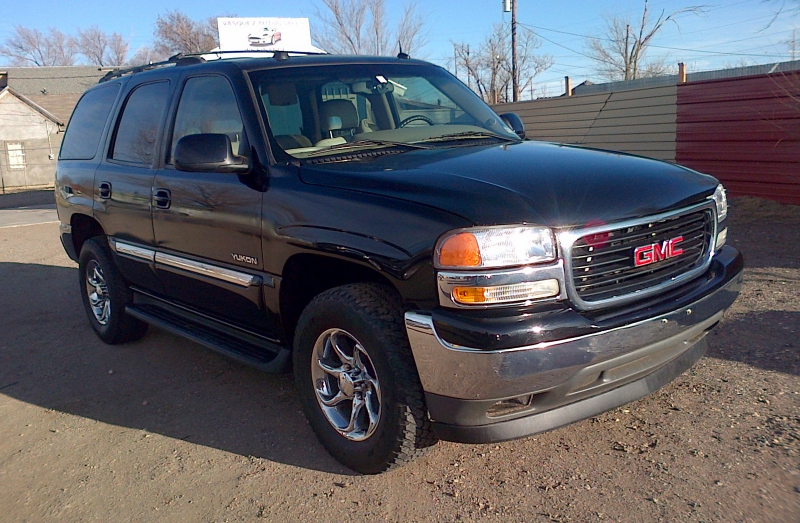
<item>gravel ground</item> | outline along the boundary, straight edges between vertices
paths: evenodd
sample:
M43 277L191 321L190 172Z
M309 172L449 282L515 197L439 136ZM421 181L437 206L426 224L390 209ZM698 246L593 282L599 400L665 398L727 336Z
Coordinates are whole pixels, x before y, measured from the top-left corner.
M57 223L0 228L0 504L2 521L249 521L261 519L281 521L461 521L800 521L800 241L800 208L751 198L733 199L729 241L744 252L747 265L743 294L709 338L710 352L692 369L651 396L615 411L536 437L494 445L439 444L426 457L394 472L370 477L354 475L327 456L305 423L290 377L260 374L154 328L141 342L119 347L104 346L91 332L78 296L76 268L59 246Z

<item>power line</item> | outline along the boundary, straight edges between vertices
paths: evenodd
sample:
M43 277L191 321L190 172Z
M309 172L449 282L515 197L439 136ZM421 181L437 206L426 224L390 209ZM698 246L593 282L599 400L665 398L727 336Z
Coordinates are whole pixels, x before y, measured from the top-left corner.
M607 60L603 60L597 57L589 55L585 53L580 52L565 46L546 37L532 30L536 26L529 26L529 25L518 22L518 24L531 30L540 38L551 43L552 44L567 50L571 52L585 57L594 60L614 65L613 62Z
M598 57L577 51L544 36L536 30L542 31L546 31L589 39L603 40L613 42L610 38L592 36L551 29L538 26L525 24L518 22L519 25L523 26L532 31L540 38L552 44L584 57L605 63L612 64L612 61L603 60ZM753 57L761 58L768 56L782 58L789 58L789 55L776 53L768 54L760 54L737 52L726 52L697 49L691 49L667 46L662 46L650 43L650 47L663 49L722 56ZM734 43L737 41L714 44L715 45L726 45L729 43Z

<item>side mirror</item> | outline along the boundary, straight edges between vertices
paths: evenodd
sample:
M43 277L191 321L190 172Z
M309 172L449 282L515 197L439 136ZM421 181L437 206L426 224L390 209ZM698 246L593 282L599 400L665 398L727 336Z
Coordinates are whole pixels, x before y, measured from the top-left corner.
M225 134L196 134L184 136L177 142L174 154L174 163L177 170L195 172L213 172L243 174L247 173L250 169L247 158L233 154L230 138Z
M514 113L505 113L498 116L518 135L520 139L525 139L525 132L524 125L522 121L518 115Z

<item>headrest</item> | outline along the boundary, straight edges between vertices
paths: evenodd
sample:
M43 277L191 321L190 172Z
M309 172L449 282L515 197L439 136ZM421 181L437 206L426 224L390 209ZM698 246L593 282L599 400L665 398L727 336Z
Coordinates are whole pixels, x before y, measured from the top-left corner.
M266 86L266 90L269 98L270 105L275 106L288 106L297 104L298 102L296 89L294 84L271 84Z
M349 129L359 127L360 123L356 109L352 102L346 99L334 99L323 102L320 109L321 115L321 125L324 132L341 129Z

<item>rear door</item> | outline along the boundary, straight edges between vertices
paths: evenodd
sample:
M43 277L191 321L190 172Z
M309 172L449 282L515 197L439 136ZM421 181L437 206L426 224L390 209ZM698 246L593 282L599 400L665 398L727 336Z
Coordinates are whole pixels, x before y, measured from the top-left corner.
M249 152L240 108L229 80L223 75L210 74L187 77L183 83L169 134L165 142L167 147L163 168L158 171L153 186L153 226L157 248L156 261L157 272L170 299L195 310L266 335L275 332L263 311L261 292L263 262L261 254L261 192L252 181L251 176L217 172L183 172L174 168L172 157L176 142L184 136L203 133L228 134L235 153L247 156Z
M108 146L108 151L95 172L94 195L94 213L112 242L118 255L118 265L125 278L136 286L156 292L162 292L153 269L154 241L151 214L151 191L155 172L154 165L157 159L166 111L171 92L171 84L167 79L144 82L134 86L126 95L124 103L115 120Z

